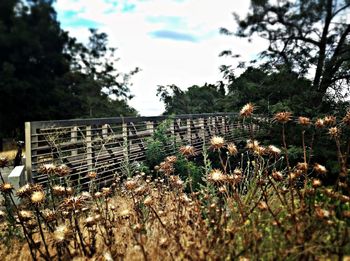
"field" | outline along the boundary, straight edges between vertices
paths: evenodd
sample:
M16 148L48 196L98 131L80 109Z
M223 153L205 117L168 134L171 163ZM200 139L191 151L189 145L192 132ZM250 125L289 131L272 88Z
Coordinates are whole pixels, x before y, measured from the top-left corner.
M348 260L350 255L350 210L348 158L350 143L347 134L350 123L350 112L338 122L332 115L312 121L304 116L293 120L301 129L301 159L295 160L290 154L286 133L293 118L289 112L281 112L274 115L275 124L280 128L282 146L262 144L252 136L242 149L218 136L213 137L201 156L200 177L194 175L194 161L197 156L190 145L180 146L178 154L169 156L149 171L133 170L133 175L125 178L117 177L110 187L98 188L94 181L98 173L89 172L90 183L88 191L82 192L70 187L69 178L70 169L63 165L43 165L40 169L41 175L48 175L49 181L47 188L33 184L29 184L15 191L10 183L1 184L0 189L5 199L4 210L0 212L2 223L0 254L3 260L219 260ZM337 162L336 171L325 168L327 162L315 162L313 149L314 135L309 144L305 133L314 131L329 140L334 146ZM248 103L241 111L242 120L249 120L255 107ZM23 199L20 206L13 205L14 196ZM180 161L185 172L180 175L178 165ZM1 159L1 167L6 166L6 160Z

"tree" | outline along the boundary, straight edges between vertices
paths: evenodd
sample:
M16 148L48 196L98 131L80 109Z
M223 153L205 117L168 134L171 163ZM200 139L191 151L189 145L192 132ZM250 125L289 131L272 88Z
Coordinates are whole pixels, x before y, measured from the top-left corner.
M225 91L222 85L218 87L214 85L210 84L206 84L203 86L199 86L195 85L191 87L189 87L185 92L175 85L163 86L159 86L157 92L157 96L159 96L161 101L163 101L165 105L165 110L164 114L189 114L218 112L222 112L224 110L222 100L225 95Z
M23 133L24 121L47 120L70 118L124 115L135 115L136 111L127 105L127 100L131 98L129 87L129 77L138 70L124 74L116 69L114 53L116 49L108 47L108 38L106 34L91 29L91 36L87 45L80 43L61 28L56 18L56 12L52 6L53 0L2 0L0 4L0 130L0 136L15 137Z
M271 69L280 68L281 64L289 70L297 73L302 76L311 73L312 74L312 87L317 95L313 99L316 106L320 105L322 100L328 92L332 89L341 94L341 88L350 83L350 25L349 20L346 20L346 14L350 9L350 0L299 0L293 1L281 0L273 4L266 0L251 0L251 12L244 19L240 19L236 14L236 18L239 27L235 34L240 37L250 37L256 34L265 39L269 42L269 48L261 53L262 57L268 59L267 65ZM222 33L233 34L228 29L221 29Z

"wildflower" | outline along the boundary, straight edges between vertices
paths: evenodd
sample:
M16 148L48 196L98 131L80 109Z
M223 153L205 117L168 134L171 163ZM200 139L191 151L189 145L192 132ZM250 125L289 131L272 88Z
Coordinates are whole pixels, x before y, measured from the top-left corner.
M165 161L172 164L176 162L177 161L177 157L173 155L174 156L170 156L166 157Z
M327 115L329 116L325 116L324 120L324 124L328 126L334 126L336 123L336 117L331 115Z
M321 180L317 179L315 179L312 181L312 185L315 189L316 188L320 187L322 183L321 184Z
M264 211L266 211L268 208L267 204L265 203L267 202L261 201L260 201L257 206L259 209L259 210Z
M325 125L324 120L322 119L317 119L315 123L316 128L323 128Z
M213 169L209 174L208 179L208 181L217 182L222 182L226 181L226 175L223 174L221 170L217 169Z
M345 125L350 126L350 111L348 111L342 121Z
M56 173L56 166L53 164L45 164L41 166L40 166L38 170L38 173L42 174L51 175L57 174Z
M279 181L283 180L283 176L281 172L279 171L273 171L272 174L272 176L275 181Z
M179 150L182 155L187 157L188 156L194 156L196 155L195 150L195 148L194 147L190 145L185 145L187 146L181 146L179 149Z
M311 123L310 118L306 117L299 117L298 119L298 123L303 126L309 126Z
M332 127L330 128L329 129L328 133L332 138L336 138L340 136L340 129L339 129L336 127Z
M281 150L275 146L273 145L269 145L267 148L268 155L269 153L272 156L277 157L281 154Z
M4 211L0 210L0 222L3 222L5 220L6 214Z
M327 169L325 168L326 167L320 164L316 163L314 165L314 171L319 174L323 174L327 173Z
M151 196L147 196L143 203L145 204L143 205L150 206L153 204L153 200Z
M3 193L11 193L14 188L12 184L8 183L4 183L0 185L0 191Z
M254 151L255 150L259 147L259 142L257 140L253 140L249 139L248 141L247 139L247 143L246 148Z
M64 187L59 185L56 185L52 187L52 191L53 195L57 196L61 196L65 195L65 189Z
M236 145L234 143L230 143L227 145L227 149L230 156L236 156L238 152Z
M21 198L25 198L30 196L32 192L32 185L29 183L19 188L16 192L17 197Z
M44 192L40 191L34 191L32 194L30 199L32 203L36 205L40 205L44 202L45 198L45 196Z
M68 240L71 233L67 226L63 225L59 225L54 232L54 239L57 244L62 243Z
M55 171L56 171L56 174L61 177L63 177L69 175L69 174L71 171L69 167L63 164L63 165L58 166Z
M0 157L0 168L3 168L7 166L8 164L8 159L5 157Z
M125 185L126 189L130 191L135 189L137 187L137 183L136 180L129 180L125 182Z
M95 179L97 177L97 173L93 171L89 172L88 171L87 177L91 179Z
M291 120L291 116L292 114L293 113L285 111L287 112L281 112L277 113L274 115L274 119L280 123L284 124Z
M215 150L219 150L223 147L225 143L224 138L217 136L213 136L210 141L211 145L211 148Z
M243 117L250 117L252 115L255 108L255 106L251 103L247 103L249 104L244 105L241 110L240 112L240 116Z

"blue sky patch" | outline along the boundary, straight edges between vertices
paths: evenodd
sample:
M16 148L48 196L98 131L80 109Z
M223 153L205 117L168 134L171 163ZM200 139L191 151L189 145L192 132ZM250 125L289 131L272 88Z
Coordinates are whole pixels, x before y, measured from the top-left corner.
M171 40L180 41L197 42L198 41L195 36L192 36L194 35L179 32L167 30L160 30L149 33L155 38L167 39Z
M120 10L124 13L126 13L131 12L135 10L136 6L135 4L128 3L126 2L123 6L122 10Z

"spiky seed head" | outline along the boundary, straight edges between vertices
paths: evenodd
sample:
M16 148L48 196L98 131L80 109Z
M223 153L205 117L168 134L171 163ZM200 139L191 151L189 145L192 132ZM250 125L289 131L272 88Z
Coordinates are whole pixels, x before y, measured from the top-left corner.
M45 195L43 191L34 191L31 196L30 200L32 201L30 202L36 205L40 205L44 203L45 199Z
M238 150L235 144L234 143L230 143L228 144L227 145L227 149L230 156L236 156L238 154Z
M43 216L46 222L49 223L50 223L56 220L57 216L55 211L48 209L46 209L42 211Z
M333 138L337 138L339 137L341 132L340 129L339 129L336 127L331 127L330 129L329 127L328 134Z
M170 156L166 157L165 161L170 163L173 164L177 161L177 157L175 156Z
M307 171L308 169L308 164L305 162L301 162L297 163L297 167L296 165L297 170L303 171Z
M0 222L3 222L4 221L6 217L6 213L4 211L0 210Z
M56 169L56 174L61 177L64 177L70 174L71 172L71 170L67 165L63 164L59 166Z
M222 182L226 181L226 175L223 174L221 170L217 169L213 169L208 175L208 181L214 182L214 183L218 182Z
M103 187L102 189L102 193L105 197L110 196L112 192L111 189L112 188L107 187Z
M213 136L210 141L211 145L211 148L215 150L220 150L223 146L224 148L225 143L224 138L219 136Z
M282 181L283 179L283 174L279 171L273 171L272 174L273 179L276 181Z
M350 126L350 110L348 111L347 112L345 116L342 121L345 125Z
M10 183L4 183L0 185L0 191L3 193L11 193L14 188L12 184Z
M64 196L65 194L65 187L58 185L56 185L52 187L52 191L53 195L58 196Z
M45 164L41 166L40 166L38 170L38 173L48 175L55 175L56 173L56 167L57 169L56 165L52 164Z
M16 192L17 197L21 198L22 199L30 196L32 192L32 187L30 183L29 183L27 184L26 184L18 189Z
M137 181L133 179L129 180L128 179L125 183L125 188L130 191L136 189L137 185Z
M31 211L26 210L22 210L18 212L18 217L21 221L26 222L32 219L33 217L33 215Z
M0 157L0 168L3 168L7 166L9 162L8 163L8 158L6 157Z
M151 206L153 203L153 198L151 196L147 196L145 200L143 201L144 205L149 206Z
M273 145L269 145L267 148L267 152L272 156L277 157L281 154L281 150L277 147Z
M334 126L336 123L336 117L332 115L328 115L324 117L324 124L328 126Z
M240 116L245 118L247 117L251 117L255 108L255 106L251 103L247 103L249 104L244 105L241 110L240 112Z
M317 188L321 186L322 184L321 180L319 179L314 179L312 182L312 184L313 188Z
M95 179L97 176L97 172L93 171L89 172L88 171L87 177L91 179Z
M57 244L64 243L62 242L68 241L69 237L69 236L71 233L67 226L63 225L58 225L60 226L57 226L55 231L54 232L54 239Z
M179 149L180 153L184 156L187 157L191 156L195 156L196 154L195 149L194 147L190 145L185 145L187 146L181 146Z
M308 126L312 123L311 122L310 118L306 117L302 117L302 116L298 118L298 123L303 126Z
M319 118L319 120L318 118L315 122L315 127L321 129L322 127L323 129L325 125L324 120Z
M291 117L292 113L287 111L283 111L285 112L279 112L274 115L274 120L275 120L280 123L284 124L290 121L291 119Z
M316 163L314 165L314 171L319 174L325 174L327 173L327 169L325 168L326 167L320 164Z
M93 227L96 223L96 221L94 217L90 216L86 218L85 221L85 226L89 228Z

